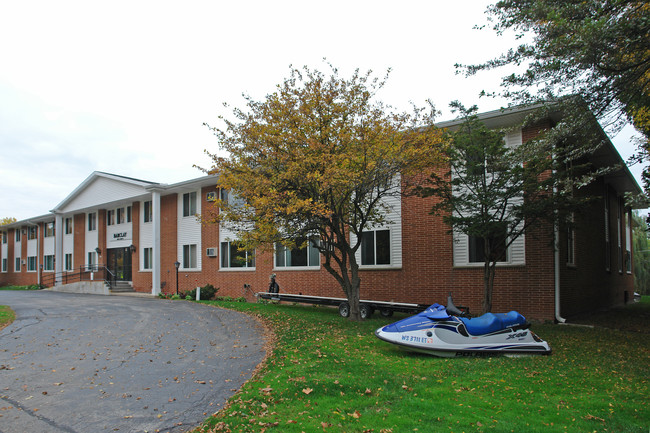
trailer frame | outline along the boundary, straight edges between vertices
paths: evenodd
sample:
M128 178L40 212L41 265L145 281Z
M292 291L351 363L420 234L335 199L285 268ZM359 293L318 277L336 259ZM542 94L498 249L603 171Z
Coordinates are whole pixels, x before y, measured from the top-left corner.
M266 292L257 292L254 297L269 300L283 302L289 302L331 306L338 306L339 314L343 317L349 317L350 311L349 301L345 298L313 296L298 294L290 294ZM429 307L429 304L404 303L396 302L368 300L360 300L360 314L362 319L369 318L375 311L379 311L383 317L391 317L394 312L418 313Z

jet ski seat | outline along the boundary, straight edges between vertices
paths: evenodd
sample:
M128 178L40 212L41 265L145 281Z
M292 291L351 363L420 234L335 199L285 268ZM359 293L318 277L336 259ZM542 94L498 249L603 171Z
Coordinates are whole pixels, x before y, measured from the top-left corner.
M487 313L479 317L473 318L469 318L461 317L460 320L464 323L467 330L471 335L483 335L502 330L508 327L522 326L526 324L525 318L519 313L515 311L511 311L508 313Z

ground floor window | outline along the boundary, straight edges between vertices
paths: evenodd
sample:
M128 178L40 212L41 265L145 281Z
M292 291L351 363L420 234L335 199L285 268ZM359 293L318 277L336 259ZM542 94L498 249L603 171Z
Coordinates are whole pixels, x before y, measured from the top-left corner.
M66 271L70 271L73 269L72 254L70 253L66 254L65 255L65 269Z
M37 257L35 256L29 256L27 259L27 271L35 272L37 269Z
M252 250L240 250L240 245L236 242L221 242L221 268L255 268L255 258Z
M54 269L54 255L45 255L44 258L44 267L43 267L45 271L53 271Z
M489 258L490 261L503 262L508 262L506 243L507 245L507 236L504 228L503 233L498 233L487 239L494 258ZM485 255L485 245L486 239L482 237L468 236L468 247L469 263L484 263L486 258Z
M146 270L151 270L153 266L152 267L153 259L153 248L149 247L151 248L144 248L143 251L143 269Z
M308 241L307 245L301 248L288 248L280 243L276 243L275 248L275 263L276 267L318 267L320 264L320 256L318 248L319 241L317 237L313 237ZM300 245L304 243L304 239L298 241L296 245Z
M7 272L8 263L8 259L4 258L2 260L2 272Z
M183 269L192 269L197 268L197 254L196 250L197 248L196 244L192 244L188 245L183 245Z
M89 269L93 269L97 264L97 253L93 251L87 253L87 268Z
M390 230L386 229L380 230L364 231L361 236L361 265L388 265L391 263L390 258Z
M19 257L15 258L15 272L21 272L21 259L22 258Z

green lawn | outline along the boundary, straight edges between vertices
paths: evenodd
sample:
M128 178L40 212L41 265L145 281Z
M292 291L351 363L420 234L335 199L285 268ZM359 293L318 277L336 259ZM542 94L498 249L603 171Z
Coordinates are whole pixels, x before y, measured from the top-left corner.
M9 307L4 305L0 305L0 330L1 330L10 324L15 320L15 315L13 310Z
M633 305L623 314L615 313L619 324L625 322L626 315L634 325L624 330L553 325L534 325L533 330L549 342L553 350L553 355L521 358L445 359L403 351L374 337L374 330L403 316L387 319L376 316L359 324L339 317L336 310L322 307L213 302L213 304L251 313L263 319L276 335L275 346L263 367L231 401L229 407L210 418L197 432L227 431L248 432L278 431L285 432L345 431L350 432L468 432L472 431L519 432L647 432L650 426L648 378L650 374L650 334L647 330L650 302Z
M7 285L9 286L0 286L0 290L37 290L41 289L39 285L19 286L11 285Z

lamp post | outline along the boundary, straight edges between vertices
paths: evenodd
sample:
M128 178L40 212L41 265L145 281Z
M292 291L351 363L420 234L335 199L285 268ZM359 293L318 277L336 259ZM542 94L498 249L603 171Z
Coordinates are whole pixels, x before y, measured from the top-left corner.
M176 295L178 295L178 270L180 266L180 262L178 261L177 260L174 264L174 265L176 269Z

